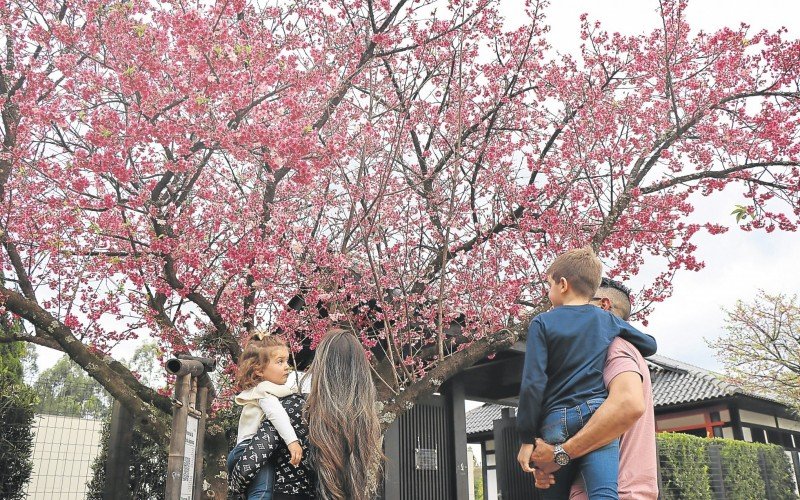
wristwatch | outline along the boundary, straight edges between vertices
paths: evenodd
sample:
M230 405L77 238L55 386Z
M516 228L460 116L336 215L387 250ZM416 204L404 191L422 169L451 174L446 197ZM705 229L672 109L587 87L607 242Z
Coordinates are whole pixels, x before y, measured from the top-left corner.
M562 467L567 465L571 462L571 458L563 448L561 444L556 444L554 447L554 462L558 465Z

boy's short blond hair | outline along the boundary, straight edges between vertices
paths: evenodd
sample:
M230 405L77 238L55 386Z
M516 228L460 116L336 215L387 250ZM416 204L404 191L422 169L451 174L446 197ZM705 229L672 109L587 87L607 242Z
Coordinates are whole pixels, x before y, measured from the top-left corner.
M556 282L564 278L578 295L591 299L601 284L602 264L592 249L588 247L574 249L559 255L549 267L546 274Z

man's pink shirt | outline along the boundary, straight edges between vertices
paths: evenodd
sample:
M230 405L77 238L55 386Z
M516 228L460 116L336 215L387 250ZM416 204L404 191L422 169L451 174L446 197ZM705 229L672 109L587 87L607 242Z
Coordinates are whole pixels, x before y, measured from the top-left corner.
M616 338L609 347L604 372L604 382L607 387L617 375L626 372L636 372L642 377L645 412L639 419L620 439L620 455L618 488L620 500L654 500L658 497L657 474L657 455L655 439L655 424L651 377L645 360L633 345L621 338ZM579 481L573 486L570 496L570 500L583 500L588 498L583 488L583 482Z

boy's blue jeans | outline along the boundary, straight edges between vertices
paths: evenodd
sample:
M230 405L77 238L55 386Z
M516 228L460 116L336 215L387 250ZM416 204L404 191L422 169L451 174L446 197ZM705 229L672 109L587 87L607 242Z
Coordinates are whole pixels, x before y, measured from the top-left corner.
M247 489L246 500L272 500L273 496L273 488L275 473L274 467L266 463L258 472ZM250 439L245 439L233 448L227 457L226 466L228 474L230 474L236 462L241 456L250 442Z
M578 474L583 478L589 499L618 499L619 440L613 442L580 458L572 460L567 466L561 468L555 473L556 483L548 489L540 490L541 498L547 500L568 499L571 486ZM580 430L603 402L605 398L598 398L589 400L575 407L555 410L544 417L541 429L542 439L551 444L561 444Z

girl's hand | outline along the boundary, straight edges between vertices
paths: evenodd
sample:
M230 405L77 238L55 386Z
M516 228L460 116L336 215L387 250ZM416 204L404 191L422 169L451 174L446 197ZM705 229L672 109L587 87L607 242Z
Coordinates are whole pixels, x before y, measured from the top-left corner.
M302 448L299 441L294 441L287 446L290 452L291 457L290 462L293 466L298 467L302 459Z

